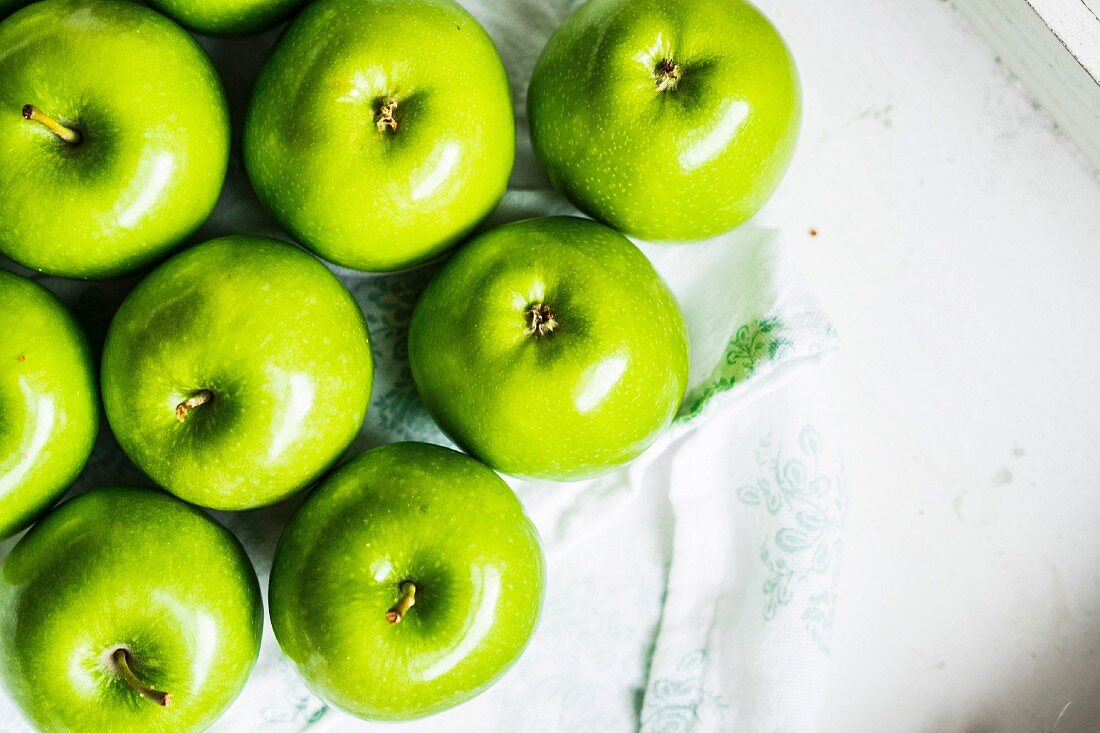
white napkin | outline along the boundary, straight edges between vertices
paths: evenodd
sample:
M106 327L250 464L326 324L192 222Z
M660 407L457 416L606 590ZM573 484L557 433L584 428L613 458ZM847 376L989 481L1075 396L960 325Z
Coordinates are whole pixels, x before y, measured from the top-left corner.
M692 367L688 394L673 428L631 467L591 481L563 485L512 481L542 536L549 561L547 598L540 626L521 661L496 687L468 704L418 723L378 726L384 730L693 731L728 730L811 730L819 705L839 561L845 497L837 450L819 419L805 416L814 406L812 389L795 396L788 387L757 402L792 374L837 349L837 334L798 276L775 233L748 225L715 240L687 245L639 244L678 296L690 330ZM366 312L376 353L376 378L371 408L353 451L396 440L415 439L448 444L419 403L406 360L405 332L415 300L438 264L408 272L378 277L333 267ZM551 190L531 155L524 112L526 81L545 40L576 3L548 0L464 1L492 35L506 60L516 100L519 141L512 187L490 223L575 211ZM280 651L268 624L258 665L244 692L213 729L223 731L366 730L374 727L329 708L309 693ZM235 146L229 177L216 213L195 240L242 231L285 237L253 198ZM276 32L241 41L204 40L226 81L237 132L252 80ZM72 306L96 342L101 342L109 317L136 277L91 284L42 277L42 281ZM263 510L215 515L241 537L256 566L265 593L270 560L282 526L301 500L297 498ZM74 492L111 484L148 484L105 431ZM10 700L0 695L0 731L25 730Z
M804 288L772 231L746 228L711 242L684 246L642 245L682 303L691 336L693 367L687 400L672 430L628 468L591 481L567 484L512 481L542 535L549 561L548 597L540 626L523 660L498 686L470 703L421 723L385 727L403 730L644 730L649 731L730 730L736 721L746 730L811 730L819 699L839 561L845 497L841 467L825 431L803 415L814 407L812 390L793 396L790 386L758 402L789 376L835 350L836 333ZM394 440L415 439L448 444L421 406L405 360L405 335L412 306L434 268L381 277L340 272L368 316L377 364L374 398L355 450ZM241 697L214 728L226 731L372 728L329 708L309 693L280 651L268 625L258 666ZM265 509L217 516L242 538L265 587L277 536L299 499ZM76 491L117 483L148 483L104 433ZM45 282L86 315L117 301L119 284L82 284L45 278ZM553 194L524 192L519 199L555 213L568 210ZM8 700L0 698L0 730L22 730Z

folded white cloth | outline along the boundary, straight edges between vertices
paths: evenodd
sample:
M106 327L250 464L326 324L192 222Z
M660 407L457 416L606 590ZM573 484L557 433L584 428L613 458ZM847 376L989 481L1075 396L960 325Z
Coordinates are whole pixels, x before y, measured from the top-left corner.
M607 476L573 485L511 481L541 532L549 560L546 607L531 645L516 667L494 689L464 705L423 722L385 726L385 730L692 731L811 731L819 705L841 551L845 501L843 473L832 437L816 416L812 389L774 391L787 377L837 349L836 332L791 265L775 232L747 226L714 240L686 245L639 244L678 296L690 331L692 368L688 393L674 427L633 465ZM406 359L405 331L415 300L437 265L381 277L335 268L367 314L376 358L376 382L368 418L353 451L396 440L425 440L447 444L418 400ZM501 48L515 91L520 136L513 185L492 222L575 211L547 186L531 154L523 110L527 79L544 41L577 2L559 0L464 1ZM309 693L280 651L268 624L258 665L242 695L214 728L226 731L360 730L373 727L329 708ZM236 231L282 235L254 200L237 157L222 199L199 239ZM270 559L281 528L300 500L292 500L272 508L216 516L240 536L257 567L265 592ZM222 70L235 114L243 108L254 72L275 33L237 42L203 40ZM132 282L87 284L44 277L43 281L75 309L95 339L101 337L114 306ZM105 431L75 491L111 484L148 484ZM0 695L0 731L25 729L9 700Z
M672 430L628 468L591 481L568 484L511 481L542 534L549 560L548 598L539 630L521 662L498 686L473 702L425 722L395 727L410 730L733 730L812 730L820 693L840 554L845 495L838 453L818 419L805 417L816 408L812 390L771 392L787 377L835 350L837 335L787 260L774 231L744 228L717 240L687 246L641 245L676 293L684 311L692 342L692 375L687 397ZM377 364L374 399L355 450L394 440L416 439L448 444L418 401L405 356L405 336L411 308L434 268L381 277L340 271L369 318ZM227 731L357 729L370 726L332 710L307 692L267 627L259 664L243 695L214 728ZM268 509L217 516L239 535L255 563L264 587L280 528L298 503L294 500ZM146 483L105 432L76 490L121 483ZM80 310L118 297L113 284L79 284L47 278L46 282ZM569 210L553 193L523 192L524 207L556 213ZM0 698L0 730L21 730L9 701Z

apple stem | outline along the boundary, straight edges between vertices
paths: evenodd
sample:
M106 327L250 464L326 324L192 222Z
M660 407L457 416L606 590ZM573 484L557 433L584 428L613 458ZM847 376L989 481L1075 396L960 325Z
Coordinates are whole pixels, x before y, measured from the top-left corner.
M400 584L399 589L402 595L396 603L387 611L386 616L387 621L391 624L399 624L410 608L415 605L416 585L410 581L405 581Z
M43 112L33 105L28 104L22 107L22 115L24 119L37 122L53 133L58 137L67 143L75 145L81 142L82 137L79 131L72 129L61 124Z
M163 707L170 707L172 700L171 694L154 689L137 678L130 668L129 664L131 657L129 651L124 648L118 648L113 655L113 660L120 677L133 689L140 695L154 702Z
M381 104L376 119L376 126L379 132L384 132L388 128L391 133L395 133L397 129L397 121L395 115L397 107L397 102L391 98L387 98Z
M212 401L214 397L214 393L207 389L203 389L178 404L176 408L176 417L179 422L183 422L191 410L197 407Z
M539 337L545 337L554 331L559 325L553 310L547 305L543 303L535 303L530 306L526 312L527 318L527 333Z
M681 67L677 63L666 57L661 60L657 65L654 73L655 82L657 91L662 92L668 90L674 90L682 75Z

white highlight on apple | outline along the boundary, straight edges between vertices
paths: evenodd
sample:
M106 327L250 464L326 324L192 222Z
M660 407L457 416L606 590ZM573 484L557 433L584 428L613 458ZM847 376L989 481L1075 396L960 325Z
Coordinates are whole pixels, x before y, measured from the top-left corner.
M502 590L501 576L495 567L476 566L471 569L474 593L470 606L478 610L468 619L463 628L457 635L460 640L447 654L429 667L420 675L424 681L430 681L448 672L471 653L483 640L491 629Z
M352 77L350 89L336 100L342 103L356 103L373 101L376 97L381 96L380 91L386 87L386 75L380 67L376 67L366 70L356 71Z
M195 695L201 692L214 665L219 638L217 621L203 609L193 609L186 606L170 594L162 590L157 590L151 596L151 601L161 607L178 622L181 629L194 628L194 652L191 664L191 694Z
M373 568L373 579L377 582L381 583L386 581L390 576L393 570L392 562L387 557L374 563Z
M93 673L93 668L87 661L96 657L97 653L101 654L102 650L96 650L88 636L84 636L82 642L74 647L73 653L70 655L67 667L68 677L74 688L85 694L91 695L97 692L97 678Z
M672 53L670 45L665 39L662 33L658 32L654 41L648 49L633 56L633 59L637 61L644 66L647 75L652 75L654 68L662 59L671 57Z
M701 130L697 136L682 149L679 158L680 166L689 171L699 168L717 157L727 146L730 139L747 120L751 107L745 100L730 100L726 105L717 123L708 130Z
M421 200L435 193L446 181L458 163L461 153L460 145L452 142L448 142L436 147L428 165L423 168L430 168L422 174L419 170L410 176L410 181L420 180L414 184L411 197L415 201Z
M624 352L620 352L597 363L587 369L580 382L574 401L577 408L582 414L591 411L603 401L621 379L625 372L629 362L629 356Z
M143 162L142 169L133 176L135 183L127 193L130 202L119 205L122 209L117 218L120 225L124 228L131 228L137 225L149 209L156 205L172 178L175 168L175 156L171 153L162 153L151 161L147 159Z
M316 386L308 374L302 373L292 373L286 380L289 395L277 425L268 454L271 460L277 459L295 439L299 437L301 427L312 408L316 393Z
M525 314L527 310L532 304L546 301L546 287L541 277L536 276L527 289L526 294L516 291L512 293L512 304L517 311Z
M56 407L52 395L42 395L35 401L35 389L24 376L19 379L19 386L27 408L27 413L34 416L34 428L20 446L18 454L21 458L12 470L0 476L0 496L7 494L22 480L30 469L35 466L40 455L45 447L56 419Z

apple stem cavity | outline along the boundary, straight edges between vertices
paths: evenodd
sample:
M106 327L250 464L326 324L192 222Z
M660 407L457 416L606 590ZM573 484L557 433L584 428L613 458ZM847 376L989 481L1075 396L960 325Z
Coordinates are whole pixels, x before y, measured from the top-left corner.
M177 420L182 423L186 418L190 411L195 408L212 401L214 398L214 394L211 390L203 389L178 404L175 411Z
M661 60L654 69L654 77L657 91L661 92L674 90L682 75L681 67L671 59L666 57Z
M171 694L153 688L141 681L133 672L130 667L131 656L129 651L124 648L119 648L113 653L112 658L118 673L122 680L141 696L154 702L163 707L170 707L172 700Z
M386 612L386 620L391 624L396 624L401 622L405 614L415 605L416 585L410 581L405 581L400 584L399 589L401 593L401 598Z
M387 97L380 105L375 121L378 131L384 133L387 129L392 133L396 133L397 129L397 120L395 114L398 106L396 100Z
M553 311L550 306L543 303L534 303L528 309L526 313L527 317L527 333L540 338L547 336L556 330L559 324Z
M23 106L22 111L22 115L24 119L37 122L53 133L59 138L65 142L74 145L79 144L82 139L81 133L74 129L65 126L43 112L33 105L28 104Z

